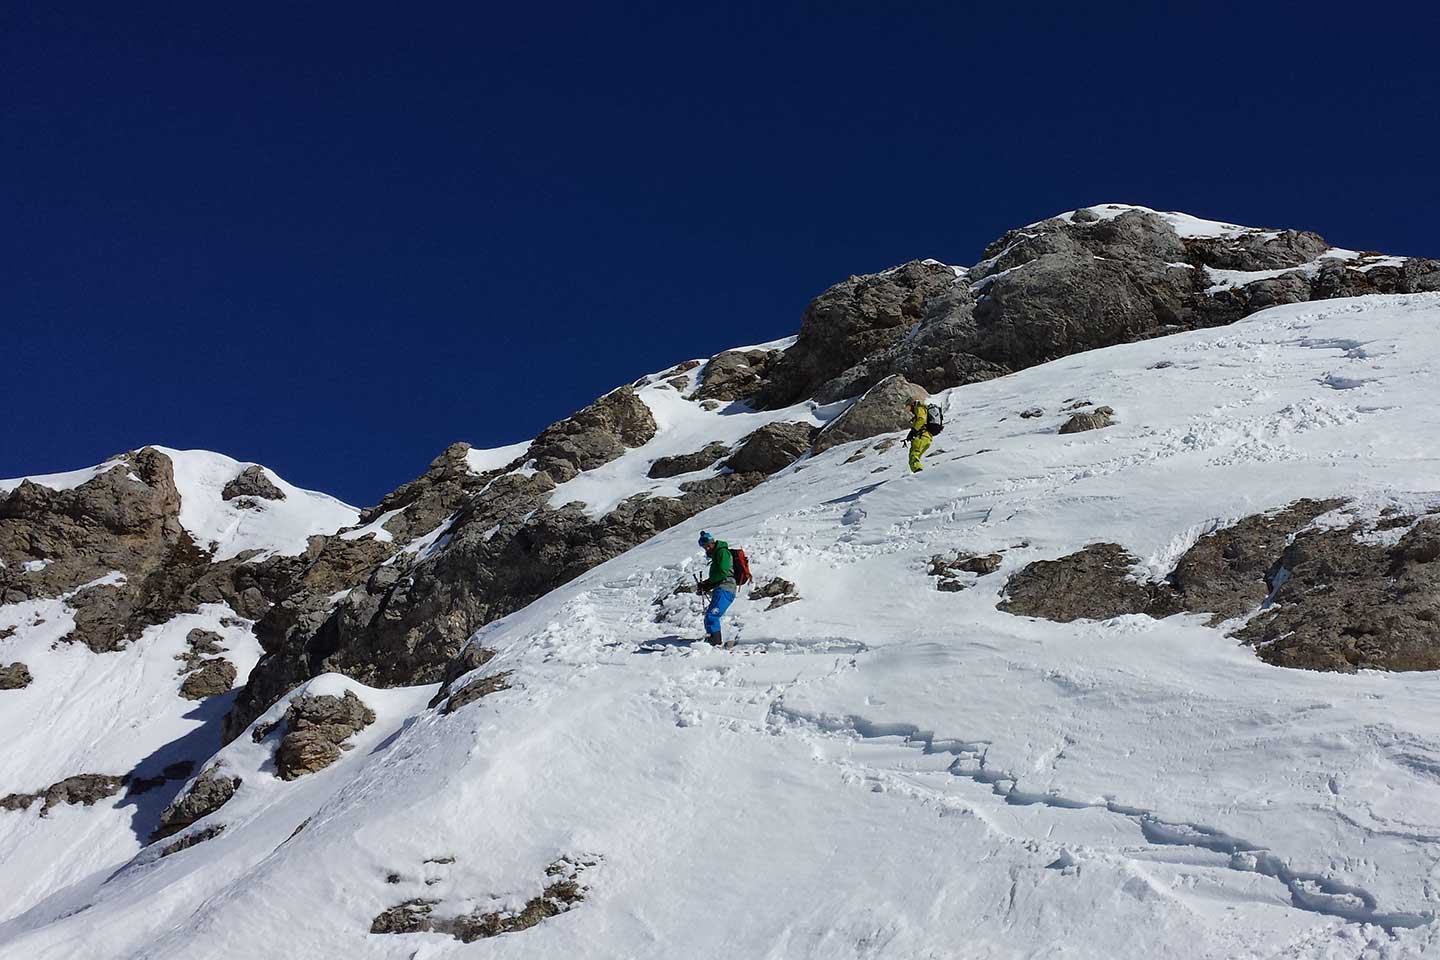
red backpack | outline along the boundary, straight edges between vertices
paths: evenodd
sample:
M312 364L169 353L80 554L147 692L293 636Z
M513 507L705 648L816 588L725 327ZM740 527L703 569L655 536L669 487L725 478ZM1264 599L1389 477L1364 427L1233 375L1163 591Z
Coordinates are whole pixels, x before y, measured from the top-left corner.
M753 579L747 557L743 549L737 548L730 548L733 562L733 572L737 585L742 586L748 583Z

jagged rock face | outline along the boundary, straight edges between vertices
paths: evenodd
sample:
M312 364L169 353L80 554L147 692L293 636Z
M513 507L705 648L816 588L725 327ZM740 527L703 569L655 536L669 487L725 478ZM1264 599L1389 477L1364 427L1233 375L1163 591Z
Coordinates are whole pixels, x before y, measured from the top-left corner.
M191 700L200 700L226 693L233 687L237 676L236 666L224 658L217 657L205 659L199 662L194 670L187 675L181 685L180 694L183 698Z
M240 497L268 500L284 500L287 495L270 481L263 468L255 464L247 468L222 488L222 500L233 500Z
M218 810L233 797L242 782L241 778L224 775L220 766L216 765L209 768L199 777L187 792L169 805L161 815L160 824L148 840L152 843L180 832L194 823Z
M717 441L706 445L702 450L692 453L659 458L653 462L647 474L651 479L663 479L697 471L708 468L728 454L730 450L729 445Z
M738 473L758 473L770 475L790 465L808 449L816 431L811 424L799 422L768 423L745 438L739 449L725 464Z
M725 351L710 360L701 373L699 387L691 397L696 400L736 401L751 397L762 387L774 366L783 358L784 352L777 350Z
M926 400L926 392L900 375L893 375L872 388L859 400L822 430L814 442L813 451L818 454L837 445L910 428L910 418L905 405L912 400Z
M1285 230L1246 234L1236 237L1194 238L1184 244L1190 259L1208 267L1223 269L1248 271L1295 267L1314 260L1329 249L1329 245L1318 235L1312 232Z
M1302 499L1277 512L1252 516L1202 537L1182 555L1168 579L1171 585L1180 592L1185 609L1212 613L1211 625L1254 611L1265 601L1270 591L1267 580L1292 535L1322 515L1342 506L1343 500Z
M549 426L532 444L525 458L534 461L535 469L548 473L558 483L571 479L580 472L600 466L622 455L627 448L641 446L655 436L657 425L649 408L631 386L625 386L614 391L573 416Z
M1259 657L1275 665L1347 672L1359 669L1440 670L1440 517L1421 518L1392 548L1355 539L1366 530L1361 523L1340 529L1306 531L1298 534L1267 577L1273 603L1236 634L1257 646Z
M457 441L432 461L424 475L401 486L389 494L378 504L361 512L359 524L363 526L392 511L402 511L383 523L384 528L400 541L406 541L429 533L462 506L470 494L480 489L503 470L491 471L483 475L472 473L467 460L470 444Z
M827 397L824 385L871 357L896 345L914 325L924 318L928 299L956 285L956 272L948 266L931 261L914 261L880 274L850 278L819 295L805 311L797 343L785 352L754 402L762 410L784 407L811 396Z
M0 600L14 602L35 597L55 597L118 572L123 582L95 585L77 592L67 603L75 609L76 628L68 639L84 643L97 652L119 649L147 626L169 619L180 592L209 565L209 555L197 547L179 523L180 500L169 459L151 447L124 455L122 462L71 490L54 490L24 481L0 504ZM26 562L45 561L39 570L26 571Z

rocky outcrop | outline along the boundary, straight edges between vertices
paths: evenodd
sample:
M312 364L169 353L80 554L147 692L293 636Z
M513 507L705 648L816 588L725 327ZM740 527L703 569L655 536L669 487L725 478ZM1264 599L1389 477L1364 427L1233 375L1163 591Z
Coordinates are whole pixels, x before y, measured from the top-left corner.
M1359 669L1440 670L1440 515L1418 517L1395 514L1375 520L1315 526L1317 518L1344 509L1344 501L1305 499L1272 513L1253 516L1199 538L1164 581L1143 580L1132 572L1138 561L1117 544L1095 544L1059 560L1033 562L1010 579L1000 610L1062 622L1137 614L1161 617L1182 611L1210 614L1210 623L1239 622L1232 635L1256 646L1259 658L1280 666L1349 672ZM1385 531L1405 530L1392 546Z
M547 867L544 886L540 893L528 899L519 909L495 911L478 908L468 914L441 916L435 910L441 901L422 898L411 899L381 912L373 919L370 929L371 934L401 934L427 932L447 934L464 943L525 930L569 910L585 900L586 888L579 883L581 873L598 861L561 859ZM500 898L491 896L476 899L495 900Z
M1059 428L1058 433L1064 435L1105 428L1113 424L1113 409L1107 406L1102 406L1094 410L1074 414Z
M898 344L914 326L924 318L929 299L957 284L956 270L934 261L914 261L879 274L854 277L825 291L810 304L802 318L798 339L775 365L765 385L753 401L761 409L777 409L813 396L823 402L839 390L854 390L855 375L846 375L850 369ZM840 377L846 387L825 389L826 384Z
M1131 572L1140 562L1117 543L1097 543L1057 560L1033 562L1011 577L1005 588L1005 598L997 607L1004 612L1062 622L1087 619L1102 620L1128 614L1142 613L1159 618L1179 611L1180 605L1167 585L1139 579Z
M458 441L450 446L430 463L426 473L391 492L376 505L362 511L357 524L365 527L388 513L393 515L381 525L401 543L424 535L435 529L463 505L468 497L506 469L519 465L519 461L504 468L482 474L472 472L467 457L471 445Z
M718 442L713 442L705 446L702 450L687 454L659 458L653 462L647 474L652 479L663 479L698 471L710 467L728 454L731 446Z
M447 715L467 705L492 694L509 688L510 672L502 672L491 676L477 679L464 685L449 696L441 712Z
M22 689L30 685L33 680L31 673L27 665L22 662L17 662L7 665L0 665L0 690L13 690Z
M226 776L221 765L217 764L205 770L184 794L171 803L161 814L160 823L148 840L152 843L180 832L194 823L215 812L228 803L242 783L241 778Z
M726 462L726 466L738 473L755 473L770 475L788 466L808 450L816 430L811 424L800 422L775 422L762 427L748 435L742 442L736 453Z
M286 494L270 480L264 468L257 465L249 466L222 488L222 499L228 501L243 497L259 500L277 501L286 499Z
M911 423L906 404L913 399L926 400L926 391L897 374L886 379L869 390L848 409L824 428L815 439L812 450L817 454L838 445L887 433L908 429Z
M748 593L751 601L769 600L766 611L773 610L802 599L794 583L783 578L775 577L764 583L757 586Z
M1404 670L1440 670L1440 516L1430 516L1414 522L1394 546L1357 539L1369 532L1361 522L1341 528L1307 530L1297 534L1267 575L1270 604L1235 634L1256 646L1259 657L1279 666L1350 672L1360 669Z
M697 400L737 401L751 397L763 386L771 371L784 355L780 350L735 350L724 352L711 359L700 373L700 385L691 398Z
M349 738L375 721L375 714L351 691L347 690L342 697L327 695L303 695L295 698L289 706L283 720L285 731L277 750L275 759L278 774L282 780L293 780L331 765L339 759L343 750L350 749Z
M986 576L998 570L1002 562L1001 553L979 554L961 551L951 555L936 555L931 557L928 572L936 581L936 589L942 592L959 592L971 586L981 577Z
M551 425L533 442L525 458L533 462L534 468L549 474L556 483L567 481L583 471L592 469L619 457L629 448L641 446L655 436L657 425L649 408L631 386L617 389L571 417Z
M234 685L237 677L237 669L229 660L217 657L205 659L196 664L194 669L186 676L180 687L180 696L189 700L200 700L230 692Z
M32 794L12 793L0 799L0 809L16 811L26 810L37 800L43 801L39 815L46 816L53 807L63 804L90 806L119 792L126 782L125 777L96 774L81 774L66 778Z

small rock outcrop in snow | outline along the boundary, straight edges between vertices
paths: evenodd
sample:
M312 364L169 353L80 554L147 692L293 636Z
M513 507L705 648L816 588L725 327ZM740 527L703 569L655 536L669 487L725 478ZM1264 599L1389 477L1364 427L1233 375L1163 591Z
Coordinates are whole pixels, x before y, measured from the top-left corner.
M162 813L159 825L150 838L151 843L183 831L192 824L215 812L232 799L242 782L241 778L225 775L221 766L217 764L208 768L197 778L188 791L169 805Z
M708 361L700 375L700 385L691 398L697 400L737 401L752 396L763 386L773 367L785 354L779 350L756 350L727 350Z
M8 665L0 665L0 690L12 690L21 689L30 685L33 679L28 666L22 662L16 662Z
M726 456L730 450L730 445L719 442L713 442L696 452L657 458L646 473L649 478L658 479L674 477L708 468Z
M529 929L545 920L570 910L585 899L586 888L578 881L585 868L595 865L595 860L576 861L561 859L546 869L547 880L543 890L515 910L486 910L478 908L469 913L449 916L442 916L437 909L442 901L424 898L411 899L382 912L373 919L370 929L371 934L400 934L430 932L447 934L465 943Z
M125 777L97 774L80 774L63 779L33 794L13 793L0 798L0 809L13 810L27 810L36 800L43 800L40 815L45 816L55 807L63 804L90 806L119 792L126 782Z
M1059 428L1058 433L1064 435L1105 428L1113 423L1113 409L1107 406L1101 406L1092 411L1075 413Z
M341 698L331 695L301 695L292 701L283 719L285 731L276 753L275 761L280 779L291 780L327 767L339 759L343 750L349 749L347 739L375 721L375 713L351 691L347 690Z
M229 692L233 687L237 678L237 668L229 660L219 657L201 659L185 677L180 688L180 695L187 700L201 700Z
M287 495L271 481L262 466L253 465L248 467L222 488L222 499L228 501L243 497L247 497L260 500L285 500Z

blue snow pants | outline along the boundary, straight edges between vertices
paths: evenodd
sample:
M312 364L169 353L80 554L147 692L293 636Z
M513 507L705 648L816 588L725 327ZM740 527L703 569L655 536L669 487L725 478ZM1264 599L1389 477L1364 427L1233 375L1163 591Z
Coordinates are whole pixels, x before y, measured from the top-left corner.
M721 619L735 599L735 594L727 590L716 589L712 592L710 602L704 614L704 624L707 634L715 634L720 632L721 624Z

